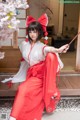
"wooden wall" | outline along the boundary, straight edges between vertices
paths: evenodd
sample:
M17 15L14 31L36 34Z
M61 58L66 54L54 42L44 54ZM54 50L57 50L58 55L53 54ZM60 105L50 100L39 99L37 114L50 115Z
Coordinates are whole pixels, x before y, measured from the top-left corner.
M17 47L17 49L14 49L13 47L7 46L9 47L4 47L0 48L0 51L4 52L3 51L5 52L5 58L1 60L0 61L0 72L2 72L5 73L3 72L9 73L7 72L13 73L11 72L16 73L18 70L20 65L21 55L20 51Z

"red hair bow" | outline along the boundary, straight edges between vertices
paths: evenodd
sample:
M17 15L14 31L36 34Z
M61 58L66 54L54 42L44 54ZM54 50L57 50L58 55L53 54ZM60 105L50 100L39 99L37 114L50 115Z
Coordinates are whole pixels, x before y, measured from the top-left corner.
M39 22L42 26L44 33L45 31L45 36L48 35L47 30L46 32L46 27L48 24L48 18L46 13L44 14L37 20L31 16L28 16L26 20L26 27L28 27L30 23L34 22L35 21Z
M39 22L42 26L44 33L45 37L44 38L44 43L47 44L48 44L48 36L47 38L48 33L46 29L46 27L48 24L48 17L46 13L44 14L37 20L31 16L28 16L26 20L26 27L28 27L30 23L34 22L35 21ZM26 36L26 43L28 40L28 36Z

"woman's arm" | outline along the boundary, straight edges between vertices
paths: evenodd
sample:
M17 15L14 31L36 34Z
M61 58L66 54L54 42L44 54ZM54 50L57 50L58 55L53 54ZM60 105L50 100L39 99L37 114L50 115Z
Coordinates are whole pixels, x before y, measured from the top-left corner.
M65 45L64 45L59 48L52 47L50 46L46 46L44 49L44 54L45 54L49 52L56 53L66 53L69 48L69 45L67 44Z

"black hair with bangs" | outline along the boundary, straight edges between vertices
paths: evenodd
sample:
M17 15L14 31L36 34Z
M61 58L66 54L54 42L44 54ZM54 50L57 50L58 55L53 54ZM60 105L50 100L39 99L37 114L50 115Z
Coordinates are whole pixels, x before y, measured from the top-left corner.
M30 30L31 31L35 31L34 30L38 31L38 37L36 41L40 40L44 35L44 32L42 26L39 22L35 21L31 23L30 24L27 29L28 38L31 43L32 40L29 35Z

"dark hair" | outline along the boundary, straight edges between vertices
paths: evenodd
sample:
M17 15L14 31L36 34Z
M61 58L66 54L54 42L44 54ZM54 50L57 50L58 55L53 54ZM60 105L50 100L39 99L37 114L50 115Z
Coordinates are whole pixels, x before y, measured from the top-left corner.
M38 31L38 36L37 41L41 39L44 35L44 32L42 26L39 22L35 21L31 23L30 24L27 29L27 32L29 41L33 41L32 40L29 35L30 30L31 31L35 31L34 30Z

